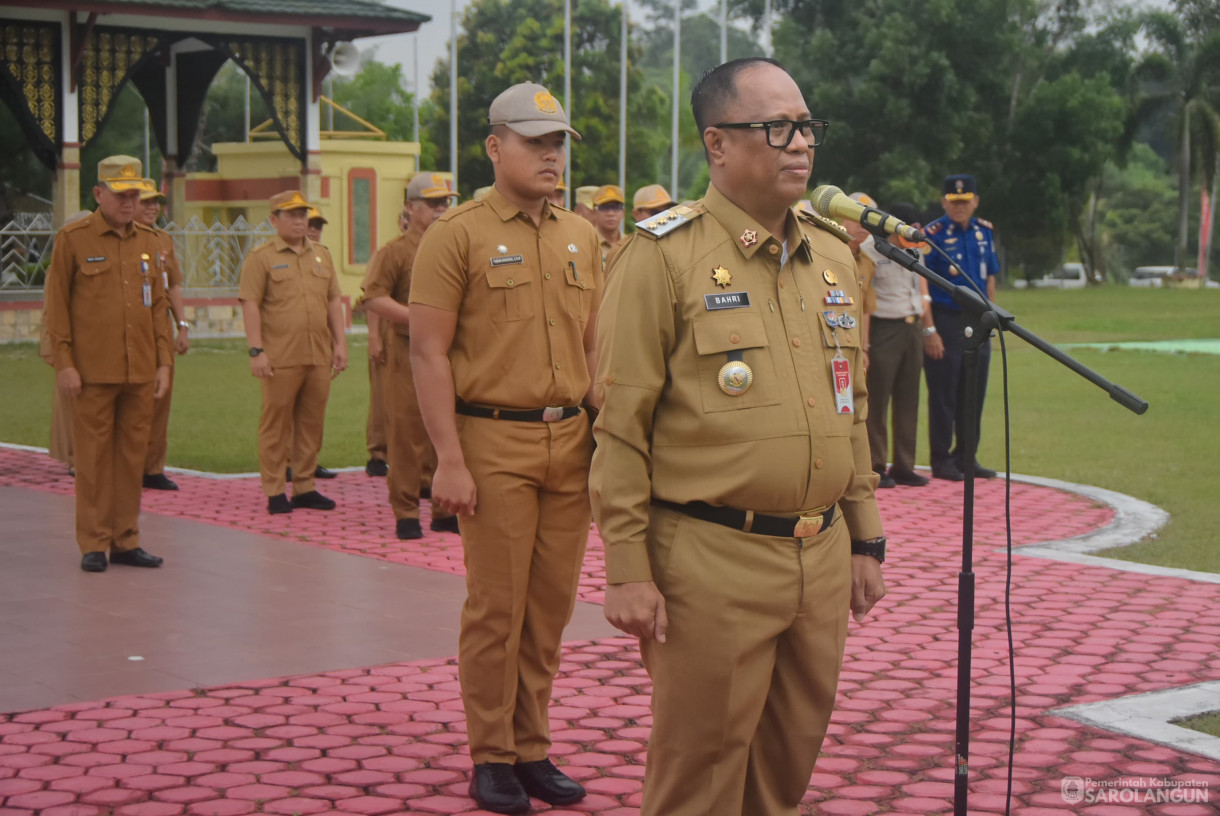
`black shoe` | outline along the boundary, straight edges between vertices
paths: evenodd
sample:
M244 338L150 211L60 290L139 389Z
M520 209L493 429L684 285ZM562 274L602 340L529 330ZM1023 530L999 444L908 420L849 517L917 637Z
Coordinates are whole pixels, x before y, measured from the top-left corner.
M521 814L529 812L531 808L530 799L514 771L514 766L508 763L484 763L475 765L469 788L469 795L482 809L496 813L507 814Z
M164 559L150 554L139 547L128 550L112 550L110 554L110 563L139 567L152 568L161 566Z
M928 478L913 471L904 471L891 468L889 475L892 481L899 485L919 487L926 486L930 481Z
M318 465L315 469L314 476L317 479L333 479L337 477L337 473L322 466Z
M81 561L81 570L88 572L103 572L107 570L108 566L108 560L105 552L90 552L83 555Z
M146 489L150 489L168 491L175 491L179 490L179 485L164 475L163 472L158 474L143 474L142 487Z
M974 471L976 478L989 479L995 478L998 474L995 470L985 467L975 461L974 467Z
M956 482L961 482L965 480L965 475L955 463L946 463L942 465L932 467L932 478Z
M421 486L419 494L421 499L426 499L430 500L432 495L431 490L431 485L427 486Z
M894 479L883 470L874 471L879 475L880 479L877 487L886 489L895 487L896 483Z
M448 532L456 534L460 533L458 517L455 516L443 518L433 518L430 523L430 530L437 532Z
M399 540L415 540L423 538L422 530L419 519L413 518L405 518L396 520L396 535Z
M294 495L291 499L291 507L298 508L322 510L333 510L337 506L335 502L321 494L317 491L313 490L298 495Z
M388 466L385 460L374 458L370 458L366 464L365 470L367 475L371 477L385 477L388 473Z
M290 514L294 508L285 494L282 493L277 495L269 497L267 507L269 513L273 515L278 514Z
M518 763L512 767L526 793L552 805L567 805L580 801L587 794L583 787L563 773L547 758L532 762Z

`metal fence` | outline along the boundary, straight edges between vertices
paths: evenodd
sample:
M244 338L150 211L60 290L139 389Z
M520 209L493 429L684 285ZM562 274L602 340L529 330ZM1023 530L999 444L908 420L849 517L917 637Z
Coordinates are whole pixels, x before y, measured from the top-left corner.
M236 288L239 284L241 266L246 255L260 243L274 235L274 230L267 220L252 226L240 215L231 225L215 220L210 226L194 216L183 227L171 222L164 227L174 241L184 280L184 287L193 289ZM0 228L0 292L36 292L42 289L55 233L50 213L18 213L8 224Z

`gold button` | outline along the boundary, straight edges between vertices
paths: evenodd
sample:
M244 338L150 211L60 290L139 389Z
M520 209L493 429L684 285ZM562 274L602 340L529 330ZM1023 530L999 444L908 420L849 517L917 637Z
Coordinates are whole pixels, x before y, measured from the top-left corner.
M550 326L555 326L557 322L553 319L549 319L548 323L549 323Z
M807 403L810 407L814 407L815 405L815 398L811 396L807 398Z
M778 254L780 250L779 247L772 243L769 248L770 254L774 255Z
M514 285L514 280L510 278L506 280L506 285L510 287Z
M800 338L797 337L793 338L792 343L794 347L800 347L801 343Z
M780 289L783 289L785 285L783 281L782 280L778 284Z
M823 459L819 458L815 460L814 465L816 469L821 469L823 466Z
M734 333L729 336L729 339L732 344L736 344L740 342L740 338L738 334Z
M545 273L544 276L544 278L548 280L551 279L551 274L549 273Z
M555 369L557 370L561 369L561 364L557 362L556 364L555 362Z

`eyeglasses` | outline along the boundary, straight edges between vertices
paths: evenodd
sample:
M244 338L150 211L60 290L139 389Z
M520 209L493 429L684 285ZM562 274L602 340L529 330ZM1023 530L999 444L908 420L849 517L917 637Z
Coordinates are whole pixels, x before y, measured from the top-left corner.
M721 123L714 126L718 128L753 129L761 129L765 131L768 144L773 148L787 149L798 129L801 134L812 147L820 147L830 123L826 120L810 119L801 121L785 120L775 120L764 122L734 123Z

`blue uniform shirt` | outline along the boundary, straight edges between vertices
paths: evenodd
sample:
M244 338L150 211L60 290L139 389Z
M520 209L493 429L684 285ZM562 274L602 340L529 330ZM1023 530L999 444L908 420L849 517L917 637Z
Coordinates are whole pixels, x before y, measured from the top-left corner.
M929 241L940 247L968 275L975 281L985 295L987 277L999 273L999 262L995 250L994 230L989 221L971 217L968 228L964 229L946 215L939 218L923 229ZM941 255L930 249L923 259L928 268L960 286L968 286L961 275L956 272ZM929 286L933 304L960 311L949 295L936 286Z

